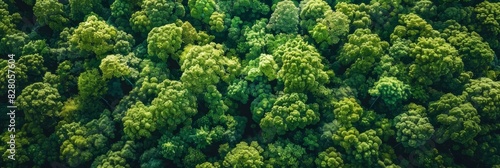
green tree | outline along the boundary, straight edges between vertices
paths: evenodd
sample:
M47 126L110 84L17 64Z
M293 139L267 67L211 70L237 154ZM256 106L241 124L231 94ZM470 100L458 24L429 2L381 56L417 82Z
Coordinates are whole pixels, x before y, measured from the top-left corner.
M129 35L122 31L118 30L114 27L99 19L93 15L87 18L85 22L81 22L78 27L74 31L69 40L70 43L78 49L91 52L97 55L97 58L102 59L108 54L112 53L117 47L123 46L123 43L128 44L128 51L134 43L134 41L131 35Z
M105 57L105 58L101 60L101 64L99 66L103 74L102 77L105 80L107 80L114 77L118 77L117 78L129 76L131 72L131 70L128 66L123 58L124 56L118 54L116 55L109 55Z
M187 89L195 94L201 94L208 86L218 84L221 80L228 83L234 79L239 74L240 68L240 62L235 58L224 56L223 45L212 43L206 45L200 46L197 45L185 47L183 52L180 57L180 61L181 69L183 72L181 79L186 89ZM203 78L199 78L200 76L204 76Z
M274 36L266 31L266 27L267 19L262 19L258 20L250 27L244 27L242 31L244 38L241 43L238 44L238 51L245 54L245 58L248 59L254 59L258 57L260 56L258 55L264 54L265 50L266 49L269 42L274 40Z
M316 23L318 19L323 19L326 12L333 10L331 8L326 1L322 0L304 0L306 1L301 1L299 5L300 9L300 15L299 13L300 19L300 25L303 29L308 30L310 31Z
M416 148L426 143L427 140L431 138L431 137L435 131L433 126L430 122L426 115L426 111L425 107L411 103L405 107L405 112L395 117L394 119L396 131L396 140L402 143L405 147L409 147Z
M324 67L321 56L314 47L306 43L299 37L287 42L283 45L279 47L273 55L277 58L282 65L277 75L278 80L284 83L284 91L287 93L309 91L313 91L319 88L320 86L329 82L329 74L333 73L324 71Z
M442 125L436 130L436 135L439 135L436 140L438 143L442 143L449 139L459 143L465 144L470 142L481 131L480 121L481 121L476 109L469 103L465 103L463 96L456 96L452 94L444 94L438 101L434 102L429 105L429 112L433 114L438 114L436 117L437 122Z
M108 88L106 86L106 80L102 78L102 77L97 69L91 69L93 70L88 70L80 74L78 78L78 85L79 95L83 97L84 98L97 98L104 95L107 91Z
M151 133L155 131L156 129L156 124L153 120L153 116L152 112L150 112L148 107L147 107L141 102L137 102L136 104L131 107L127 110L125 115L122 120L123 121L124 133L131 139L138 139L143 138L141 137L147 138L151 137Z
M178 125L184 122L191 117L197 114L197 110L196 97L187 89L183 83L176 81L165 80L159 86L158 90L160 90L157 97L151 101L151 105L148 111L152 111L152 121L156 122L150 124L155 124L158 129L165 128L172 131L176 129Z
M47 69L44 65L44 59L41 55L37 54L31 54L29 55L24 55L20 57L19 58L18 63L21 64L26 67L25 73L29 76L27 77L33 80L39 80L41 76L43 76L45 73Z
M230 12L232 16L239 16L246 15L242 19L248 20L252 20L256 19L261 18L266 15L270 12L270 7L265 3L261 1L257 0L236 0L234 1L228 1L227 5L222 5L224 4L220 3L224 1L219 1L218 3L221 9L225 10L223 11L230 10Z
M356 99L352 98L343 98L338 102L334 104L334 110L333 112L338 122L343 125L348 127L352 126L352 124L359 121L364 112L363 108L356 102Z
M21 15L18 13L13 13L10 11L9 10L9 6L6 2L2 1L0 1L0 36L3 37L10 34L15 33L17 32L16 27L16 23L21 20Z
M267 112L271 111L274 103L276 101L276 97L274 95L267 93L263 93L265 94L259 94L259 96L255 99L252 101L250 109L252 113L252 118L256 123L260 123L261 120Z
M449 26L442 33L450 44L457 49L461 57L464 64L464 70L474 72L474 76L483 76L490 67L495 55L494 51L491 49L489 44L485 42L481 36L475 32L471 32L464 26L462 26L456 22L452 21L448 21Z
M306 149L300 146L288 141L284 140L280 140L270 144L268 144L263 153L264 160L265 164L270 166L277 167L282 166L298 168L297 167L305 166L303 162L302 162L306 155Z
M187 143L179 136L175 136L170 133L169 131L162 136L158 142L158 148L162 156L167 159L170 160L175 161L173 162L177 164L181 163L181 159L187 152L186 148L188 148L189 147Z
M262 155L261 155L264 150L263 149L256 141L253 141L249 144L245 142L241 142L226 155L222 164L225 167L264 167L264 159Z
M347 67L344 74L344 83L352 88L356 88L359 92L359 96L364 97L366 96L368 91L372 84L375 80L372 73L376 65L381 59L385 52L388 46L387 42L381 40L377 34L373 34L370 29L358 29L352 34L348 35L348 42L340 49L340 53L336 58L337 62L342 65Z
M335 148L331 147L330 147L323 151L318 154L318 158L316 158L315 162L317 166L322 168L333 167L342 167L344 166L344 162L342 156Z
M272 14L268 24L267 27L268 29L272 30L277 33L295 33L298 31L299 17L299 8L295 5L293 1L289 0L285 0L277 3L276 8Z
M487 41L489 42L491 47L496 49L498 51L500 44L498 38L500 35L500 18L499 20L500 12L500 2L492 2L486 1L479 3L473 10L476 17L474 18L478 23L478 24L474 26L477 31L481 33L484 37L488 39Z
M190 9L190 13L193 18L203 21L205 23L209 23L211 15L216 11L218 7L215 1L213 0L188 0L188 5Z
M56 31L61 31L66 25L68 21L66 17L66 15L63 10L63 4L62 4L55 0L37 0L33 8L33 12L34 14L37 18L39 23L43 25L49 25L50 28Z
M70 18L75 21L79 21L77 22L84 20L85 17L93 12L99 12L95 9L103 9L102 5L100 0L69 0L70 13L69 14Z
M215 12L214 11L210 17L209 26L210 24L210 30L215 30L217 32L222 32L225 28L224 24L225 16L227 16L223 13Z
M112 149L105 154L100 156L96 157L92 164L92 167L101 168L110 167L123 168L132 167L128 164L127 159L134 159L135 157L135 151L136 153L135 147L136 147L133 141L120 141L112 145ZM116 149L120 147L122 148L120 149Z
M378 159L379 155L379 149L383 141L376 135L376 131L372 129L366 131L361 133L354 127L346 128L348 127L340 127L337 131L332 137L334 142L338 144L344 148L347 154L347 159L356 165L373 165L377 164Z
M348 36L348 42L343 46L337 59L341 64L349 66L349 67L346 71L346 75L350 75L352 73L367 74L371 71L374 66L380 59L384 54L388 46L388 43L380 39L377 34L373 34L369 29L358 29L353 33Z
M317 43L326 43L327 45L331 45L339 43L341 39L345 38L345 37L349 31L349 26L350 22L347 16L340 12L335 12L331 10L327 10L322 18L317 18L317 22L314 26L309 32Z
M47 119L51 119L53 120L58 117L59 110L63 107L62 99L57 89L46 83L38 82L30 85L25 88L17 99L18 106L26 115L25 117L27 121L34 122L42 124L47 124Z
M266 137L270 138L274 137L275 134L282 135L289 131L293 131L299 128L304 128L305 126L314 124L319 121L319 116L317 104L306 104L307 100L307 95L300 93L293 93L289 94L285 94L277 98L270 112L267 112L260 122L260 126L266 134Z
M466 97L466 98L476 109L481 118L482 121L496 121L500 116L499 110L500 108L500 97L497 95L500 95L500 81L494 81L488 78L482 78L469 80L471 82L465 85L465 89L463 93Z
M29 39L28 35L26 33L19 31L20 32L15 31L1 37L0 40L0 48L4 54L14 54L20 56L22 53L23 46L24 46L28 43Z
M368 12L372 10L369 5L362 3L358 5L353 3L340 2L335 5L335 10L336 12L340 12L344 14L349 18L350 22L351 30L355 30L359 28L368 28L372 25L372 21L370 16Z
M399 23L400 24L395 27L393 32L390 36L391 42L393 43L400 39L407 39L413 42L415 42L420 38L428 38L439 37L439 32L433 29L432 25L431 25L426 21L417 15L412 13L408 14L399 16Z
M75 122L62 124L57 128L56 133L58 137L60 146L60 159L69 164L69 166L75 167L81 165L94 159L94 157L101 155L108 151L109 147L109 140L114 138L114 125L110 117L111 111L105 110L101 113L99 118L86 123Z
M163 26L154 28L149 32L147 40L148 45L148 55L154 58L158 58L161 60L166 62L170 55L176 54L177 51L181 48L182 40L182 33L183 29L175 24L173 23L169 24Z
M202 163L206 161L206 156L198 149L190 148L189 147L186 155L182 160L183 167L184 166L189 167L194 167L197 165Z
M414 79L416 83L424 85L430 85L436 82L443 81L443 82L448 81L455 75L463 71L464 64L458 54L457 50L443 39L439 37L435 38L427 38L419 37L418 42L410 45L411 48L410 55L415 61L410 65L409 70L409 75Z
M141 4L141 10L137 11L133 13L129 20L132 28L134 31L139 32L143 35L147 35L153 28L163 26L166 24L173 23L178 19L183 18L186 12L185 7L181 3L182 1L177 0L173 1L163 0L144 0Z
M374 85L369 91L370 95L376 97L381 97L385 104L386 104L392 107L395 107L401 104L402 102L408 98L409 94L410 87L406 84L396 78L392 77L381 77Z
M248 100L249 94L248 82L244 80L235 80L232 84L228 86L227 91L227 95L228 97L240 102L244 104L246 104Z

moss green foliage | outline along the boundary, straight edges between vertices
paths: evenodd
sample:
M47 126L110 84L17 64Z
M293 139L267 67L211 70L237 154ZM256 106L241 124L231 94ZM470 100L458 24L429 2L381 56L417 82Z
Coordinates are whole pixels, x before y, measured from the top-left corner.
M152 57L156 57L164 61L166 61L169 57L171 55L181 48L182 40L182 28L177 26L174 24L168 24L160 27L154 28L149 32L147 40L148 44L148 54Z
M231 15L236 16L240 16L245 15L245 18L252 19L257 19L264 16L270 12L270 7L265 3L261 1L257 0L238 0L236 1L220 1L218 2L221 9L225 11L230 11Z
M335 109L333 112L336 117L337 120L340 124L350 126L355 122L359 121L360 118L364 111L363 111L362 107L358 104L354 98L344 98L338 102L334 104Z
M305 126L313 124L319 121L319 116L318 112L317 105L313 104L306 104L307 100L307 95L303 94L293 93L291 94L286 94L278 97L272 108L270 112L267 112L260 122L260 125L264 132L272 136L275 134L283 135L288 131L292 131L298 128L304 128Z
M370 95L375 97L379 97L380 96L384 102L385 103L390 106L395 106L401 103L408 98L409 92L409 86L405 84L401 81L396 78L392 77L381 77L374 85L374 87L369 90Z
M337 44L349 31L349 22L348 17L344 14L339 12L335 12L331 10L327 10L322 17L317 19L317 24L315 24L313 28L309 32L318 44L319 43L325 42L329 45Z
M268 145L264 153L263 152L264 157L266 160L266 165L296 167L305 166L304 163L299 162L306 157L306 150L302 147L299 145L294 144L290 142L284 141L278 141L276 142Z
M323 84L328 83L329 78L328 74L323 70L324 66L322 62L321 57L315 48L302 40L300 37L298 37L285 43L284 45L280 46L274 54L282 65L278 73L278 80L282 81L285 87L284 91L289 93L294 92L314 91Z
M20 55L22 52L22 48L27 42L28 36L26 33L22 32L18 32L14 33L10 33L4 36L0 39L0 49L6 54L15 54Z
M215 30L217 32L221 32L225 29L224 24L224 20L226 15L224 13L214 12L210 17L209 25L211 30Z
M499 94L500 90L500 81L493 81L488 78L481 78L479 79L474 79L469 82L471 83L466 84L466 88L463 94L467 96L467 100L477 109L480 116L485 120L489 120L494 121L500 117L499 112L500 106L500 102L497 100L500 100Z
M471 103L465 103L463 96L458 97L452 94L445 94L437 101L430 104L429 111L434 114L438 114L435 119L443 125L435 131L442 137L438 137L437 142L443 143L445 141L449 139L460 143L465 144L471 141L481 131L480 122L480 117L477 112L477 110L473 107Z
M26 148L29 144L29 139L25 136L27 136L27 132L25 131L19 131L19 130L14 133L13 133L6 131L2 133L0 139L2 139L4 142L2 146L0 149L5 150L2 154L2 163L6 163L6 165L14 167L23 164L25 164L30 161L30 157L29 156L28 151L20 151L18 154L16 151L16 162L11 162L13 161L7 157L11 155L10 150L10 144L5 143L11 141L11 135L13 135L18 138L16 139L14 143L16 147L22 148Z
M152 123L153 117L153 113L149 112L149 108L145 106L142 102L138 102L138 103L129 108L126 113L125 117L122 119L124 127L124 133L129 137L132 139L138 139L142 137L148 138L151 136L151 132L155 131L156 129L156 124Z
M346 71L346 75L350 76L349 75L357 73L360 74L367 74L371 69L375 63L379 61L384 52L384 49L388 46L387 42L381 40L376 34L372 34L369 29L357 29L353 34L348 35L348 42L343 46L337 59L339 62L345 65L351 65Z
M102 77L97 69L94 69L82 72L78 78L78 89L80 96L84 97L85 98L98 98L106 93L106 92L108 88L104 86L106 85L106 80Z
M235 78L238 73L240 69L239 61L235 58L230 58L224 55L223 47L219 44L211 43L210 44L199 46L198 45L186 47L180 58L181 70L185 72L182 74L181 78L186 88L196 94L202 93L208 87L206 86L214 85L222 81L227 83ZM201 78L199 77L204 76Z
M15 12L9 11L9 4L3 1L1 1L0 4L0 14L1 12L0 19L0 35L3 36L11 34L16 32L15 25L17 22L17 21L21 20L21 15L17 12Z
M135 145L133 141L129 141L123 142L124 141L120 141L112 145L111 151L109 151L104 155L98 156L94 161L92 165L92 167L102 168L107 167L114 167L123 168L132 167L128 164L126 159L131 159L135 158ZM120 150L119 147L123 147Z
M396 137L397 141L402 143L405 146L412 147L416 148L422 145L429 139L430 139L435 130L426 115L426 109L422 106L414 104L410 104L405 107L405 112L395 117L394 119L396 131Z
M202 21L205 23L209 23L211 15L216 11L217 7L217 5L215 1L213 0L188 0L188 6L190 9L190 16L194 18Z
M86 0L82 1L76 0L69 0L69 6L70 10L69 15L71 19L76 21L80 21L84 20L85 17L93 12L97 12L96 10L102 9L102 6L99 0Z
M324 151L319 153L318 158L315 160L316 166L324 168L329 167L340 167L344 166L342 157L340 153L335 150L335 148L331 147Z
M115 77L119 78L122 77L128 76L131 72L130 68L128 66L123 58L124 56L118 54L116 55L109 55L102 59L99 67L103 73L102 77L105 79L109 79Z
M41 76L45 74L45 72L47 69L44 65L44 60L42 56L38 54L33 54L29 55L25 55L19 58L19 59L18 63L23 65L27 68L25 72L30 78L36 78Z
M181 3L181 1L154 0L147 0L143 1L139 1L142 10L137 11L130 16L130 24L133 30L142 34L147 35L150 30L156 27L164 26L166 24L175 22L178 19L184 17L186 11L185 7ZM121 10L117 10L117 14L121 14L118 12L128 12L129 8L132 8L134 4L128 3L123 4L125 9ZM125 5L132 5L132 7L126 6Z
M228 92L227 90L228 97L241 102L242 103L246 103L248 100L249 93L248 82L244 80L235 80L234 83L229 86L228 87Z
M11 84L11 88L8 87L8 81L9 69L11 72L14 71L16 72L15 78L16 77L15 81L18 83L25 82L29 81L28 80L28 77L26 73L27 71L27 67L22 64L16 63L14 63L15 67L12 69L9 68L9 66L4 66L0 71L0 83L4 85L2 86L0 86L0 89L5 90L9 89L14 89L16 92L20 92L22 88L17 87L13 88ZM5 95L7 91L4 93L0 93L1 95ZM4 65L7 65L7 61L6 60Z
M479 157L483 163L484 162L489 165L498 165L500 162L499 158L500 156L498 145L498 144L500 137L496 134L492 135L486 135L479 138L478 137L479 143L477 152L480 157Z
M212 0L1 0L0 5L0 69L1 122L0 135L1 167L146 167L150 168L173 167L219 168L228 167L291 167L371 167L498 167L500 163L500 61L500 1L440 0ZM15 126L11 125L11 110L15 110ZM13 144L16 150L14 160L9 158Z
M153 114L152 118L149 119L157 123L151 123L157 125L157 127L162 128L166 127L169 130L175 130L176 126L182 123L187 119L197 113L196 104L196 98L193 93L189 92L181 82L165 80L158 86L160 91L155 99L152 100L150 110Z
M264 76L268 78L266 79L270 81L277 79L277 72L279 69L279 67L274 59L274 56L269 54L261 54L258 58L249 61L247 66L242 70L244 74L247 74L245 78L246 79L250 81L253 81L259 78Z
M140 157L141 168L142 167L163 167L164 161L161 159L159 151L157 148L150 148L152 149L145 150L145 151Z
M277 3L276 8L272 14L268 24L267 28L276 32L277 33L295 33L298 31L299 17L299 8L297 7L296 6L294 2L290 0L286 0Z
M370 75L378 62L381 62L381 58L384 54L385 51L388 46L388 43L380 39L377 34L373 34L370 29L358 29L352 34L348 35L348 42L340 49L340 53L336 58L337 62L347 67L344 73L345 84L360 91L360 96L364 97L368 91L371 86L375 81Z
M425 38L435 37L439 37L438 34L439 32L433 29L432 25L431 25L423 19L417 15L412 13L409 14L401 16L399 20L399 24L395 27L393 32L390 36L391 40L391 42L395 42L399 39L407 39L415 42L416 41L420 38L427 37Z
M461 59L458 54L457 50L448 43L442 38L419 38L417 44L411 45L412 49L410 53L411 57L415 59L414 63L409 67L409 75L419 83L426 85L430 85L434 83L434 82L438 82L440 78L450 78L450 76L463 70L463 63Z
M264 116L266 113L267 112L271 111L272 108L275 101L276 101L276 97L274 95L268 94L261 94L253 101L252 102L251 106L252 118L255 122L260 123L260 121Z
M488 44L484 42L483 38L475 32L470 32L466 27L462 26L456 22L450 21L448 26L443 32L450 44L456 48L461 56L464 64L464 70L471 71L475 73L475 75L482 75L490 68L490 64L493 60L495 56L493 51Z
M60 159L63 160L71 166L74 167L78 166L86 162L93 160L93 158L97 156L105 153L109 148L109 139L114 138L114 128L111 120L109 111L105 110L98 119L93 120L87 123L74 122L61 125L58 129L56 133L59 139L61 145L60 148Z
M371 26L372 22L369 13L368 13L371 7L369 5L362 3L358 5L358 4L347 3L345 2L341 2L335 5L335 11L343 13L348 17L351 23L351 28L355 29L360 28L368 28Z
M186 153L185 149L188 145L178 136L174 136L170 133L166 133L166 134L162 136L158 143L158 149L159 149L162 156L163 157L170 160L174 160L176 162L180 162L180 157Z
M63 29L68 21L68 19L64 16L66 15L63 10L63 4L59 3L58 1L52 0L37 0L34 7L33 6L34 14L42 25L49 25L50 28L54 30L59 31Z
M500 23L500 19L498 17L500 14L499 6L500 8L500 2L493 2L485 1L480 3L474 7L473 12L476 14L474 19L478 19L477 20L479 24L474 26L478 31L482 33L483 36L488 39L488 40L493 48L499 49L500 45L498 38L500 34L500 30L499 27Z
M97 58L103 59L106 54L112 53L114 49L121 46L120 42L127 43L129 52L132 44L133 46L134 41L131 35L129 35L122 31L118 30L114 27L101 20L95 16L89 16L86 21L81 23L71 36L70 39L70 43L80 50L85 51L92 52L96 54Z
M263 156L261 156L261 154L264 150L263 149L257 142L253 141L249 144L245 142L241 142L233 149L225 156L222 165L226 167L263 167L264 163L263 160L264 162Z
M246 58L251 59L255 58L262 54L264 54L263 51L268 43L269 41L274 39L274 35L267 33L266 28L266 23L269 19L260 19L255 22L255 24L250 27L244 27L242 31L245 41L244 43L240 43L238 44L238 48L240 48L240 52L247 53L245 54ZM255 60L249 60L255 62L257 61Z
M380 138L376 135L376 131L375 131L371 129L359 134L357 138L357 142L353 148L355 149L348 150L348 153L353 153L350 155L353 155L355 161L366 164L367 165L375 165L378 159L379 151L379 147L381 146L382 142Z
M325 18L325 13L332 10L331 9L331 8L326 1L320 0L308 0L304 1L301 1L300 6L299 4L300 10L300 15L299 13L300 19L300 26L305 29L307 30L311 30L316 23L316 20ZM334 25L337 26L347 26L348 28L348 25Z
M381 144L382 144L382 140L376 135L376 131L371 129L364 132L360 133L356 128L352 127L348 129L346 127L342 127L336 131L338 132L332 136L333 140L341 146L348 154L347 159L353 162L361 163L365 165L375 165L379 154L378 150Z
M46 83L38 82L39 83L34 83L24 88L17 100L20 109L27 115L26 120L39 123L44 123L47 119L51 118L53 119L57 117L60 109L62 108L63 104L61 101L61 97L57 90L57 89Z

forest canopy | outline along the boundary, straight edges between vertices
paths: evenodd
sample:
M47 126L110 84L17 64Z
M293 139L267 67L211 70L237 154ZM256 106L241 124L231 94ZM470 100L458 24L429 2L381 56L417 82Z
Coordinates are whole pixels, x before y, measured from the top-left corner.
M500 167L500 59L500 1L440 0L129 0L0 0L0 121L0 167L145 167L185 167L208 168L233 167L472 167ZM9 126L9 102L12 98L16 107L14 131ZM15 88L9 82L15 72ZM15 145L15 157L10 149ZM8 89L15 93L13 100Z

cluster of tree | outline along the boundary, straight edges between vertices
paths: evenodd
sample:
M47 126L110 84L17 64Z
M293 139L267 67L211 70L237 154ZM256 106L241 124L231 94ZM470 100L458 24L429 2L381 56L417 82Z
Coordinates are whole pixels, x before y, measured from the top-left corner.
M0 154L2 167L46 167L52 165L64 165L70 167L194 167L202 168L231 167L468 167L476 165L487 167L500 166L500 114L500 60L496 53L500 53L500 1L444 0L208 0L68 0L0 0L0 106L7 107L7 54L15 54L17 106L15 141L16 151L15 161L8 159L10 134L6 126L1 128ZM0 120L8 122L8 115L0 115ZM2 107L1 114L8 113Z

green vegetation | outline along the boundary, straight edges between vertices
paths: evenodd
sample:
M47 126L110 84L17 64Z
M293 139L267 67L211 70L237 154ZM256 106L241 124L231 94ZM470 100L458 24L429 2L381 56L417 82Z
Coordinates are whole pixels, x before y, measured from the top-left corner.
M309 167L478 167L500 167L500 6L500 0L440 0L215 0L0 0L0 120L2 124L0 135L0 167L90 167L94 168L121 167L159 168L164 167L230 168ZM9 128L8 89L15 90L16 120L14 133ZM15 161L9 158L11 144L16 146ZM8 78L15 71L15 87L9 84ZM13 63L8 54L15 54Z

